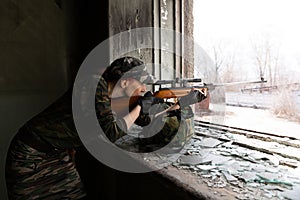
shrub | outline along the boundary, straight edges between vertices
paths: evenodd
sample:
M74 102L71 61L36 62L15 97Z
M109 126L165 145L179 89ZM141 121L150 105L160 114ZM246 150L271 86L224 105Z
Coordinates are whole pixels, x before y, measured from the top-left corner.
M280 89L278 93L276 93L274 98L272 110L275 115L282 118L286 118L292 120L300 120L299 112L297 109L295 100L293 96L292 91L291 89Z

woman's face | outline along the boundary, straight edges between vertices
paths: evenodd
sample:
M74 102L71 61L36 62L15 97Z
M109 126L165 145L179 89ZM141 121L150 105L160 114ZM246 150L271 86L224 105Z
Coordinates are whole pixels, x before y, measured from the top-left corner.
M127 97L128 95L128 97L135 96L139 96L144 95L142 94L146 92L146 88L145 84L144 84L137 80L132 78L130 78L125 80L126 82L126 86L124 87L124 91Z

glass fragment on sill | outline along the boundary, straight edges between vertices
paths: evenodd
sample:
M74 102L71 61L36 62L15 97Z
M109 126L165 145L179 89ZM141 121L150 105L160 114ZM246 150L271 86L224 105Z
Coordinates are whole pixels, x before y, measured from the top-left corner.
M220 140L212 138L205 138L201 141L200 146L208 148L213 148L217 146L222 143Z

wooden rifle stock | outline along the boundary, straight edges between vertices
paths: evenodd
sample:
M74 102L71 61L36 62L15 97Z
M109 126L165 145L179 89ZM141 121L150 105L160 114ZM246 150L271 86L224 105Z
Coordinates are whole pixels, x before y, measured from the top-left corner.
M164 99L175 98L182 97L189 94L191 90L198 90L206 96L207 96L208 92L208 88L206 87L193 87L191 88L170 88L172 89L166 88L161 88L159 91L155 92L153 96Z

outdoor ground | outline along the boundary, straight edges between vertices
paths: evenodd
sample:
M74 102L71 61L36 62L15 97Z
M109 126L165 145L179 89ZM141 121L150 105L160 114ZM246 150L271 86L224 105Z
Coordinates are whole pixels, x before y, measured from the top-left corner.
M225 109L226 112L224 122L225 125L233 126L258 131L277 134L280 135L291 136L300 139L300 123L296 121L289 120L284 118L280 118L274 115L270 110L258 109L243 107L230 106L226 106Z
M239 180L243 180L238 188L234 188L231 182L226 178L228 184L224 188L225 191L234 191L236 199L277 199L275 200L287 199L298 200L300 195L300 182L298 177L300 177L299 158L300 151L299 147L291 146L285 146L270 138L266 140L255 139L255 137L245 137L238 134L228 134L226 131L222 132L215 132L204 127L198 127L199 136L210 135L214 138L201 137L199 142L208 141L219 141L214 139L221 138L226 138L239 143L248 145L254 148L244 148L238 145L234 145L226 146L223 144L210 149L213 155L220 155L215 152L225 155L228 150L229 155L238 155L241 159L229 164L226 162L222 165L212 165L208 167L219 167L219 171L223 173L222 169L228 172ZM195 119L212 123L221 123L228 126L241 128L300 139L300 122L296 121L280 118L273 114L271 110L265 109L257 109L245 107L218 105L210 105L210 112L196 112ZM208 173L201 176L210 188L215 188L213 179L205 179L206 176L214 177L216 175L212 170ZM268 151L273 154L262 154L271 159L258 159L264 150ZM282 138L282 141L287 141L291 142L295 141L288 138ZM262 181L270 181L264 185L258 182ZM201 147L200 156L206 151ZM294 159L290 159L288 154L294 155ZM285 163L294 163L294 165L286 166ZM224 158L236 159L234 157L226 156ZM254 160L246 160L253 155ZM233 167L238 173L231 170L231 167ZM248 176L253 178L248 180ZM283 161L287 158L287 162ZM194 168L189 167L190 170ZM204 173L203 170L199 172ZM222 160L221 158L216 160Z
M253 130L281 135L287 136L291 136L300 139L300 121L284 118L279 117L272 113L272 111L268 109L258 109L246 107L230 106L221 106L211 105L209 112L196 113L195 119L217 123L221 123L225 125ZM222 112L216 111L221 110Z

